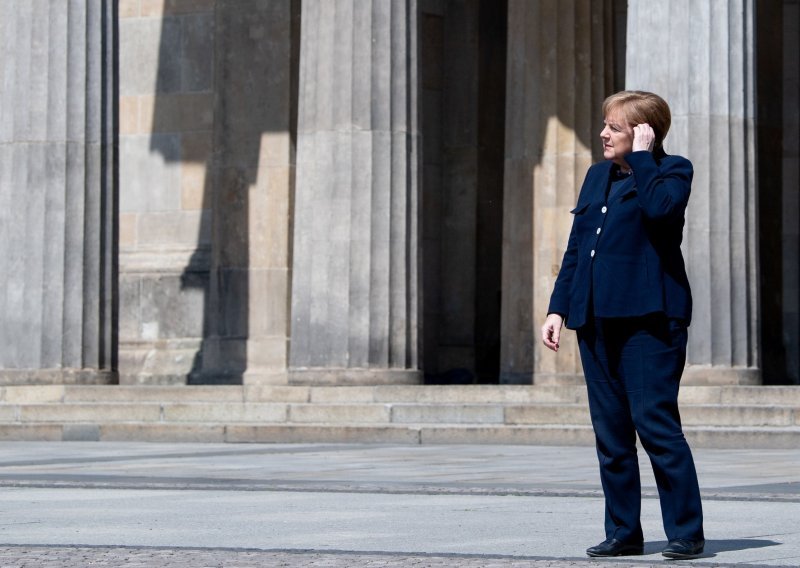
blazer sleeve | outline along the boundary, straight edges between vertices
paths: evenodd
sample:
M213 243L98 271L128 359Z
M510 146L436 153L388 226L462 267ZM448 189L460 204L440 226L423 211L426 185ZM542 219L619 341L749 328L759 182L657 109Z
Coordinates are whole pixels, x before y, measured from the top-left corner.
M574 278L578 262L578 237L576 229L576 219L589 205L590 200L587 194L599 176L603 177L602 173L608 172L602 167L596 164L589 168L582 184L576 206L571 212L574 216L566 250L563 256L561 266L552 292L548 309L548 314L555 313L561 316L566 321L569 315L570 295L572 291Z
M578 256L578 247L577 238L575 230L575 221L573 218L573 223L568 242L567 248L564 254L558 276L555 283L548 309L548 314L555 313L561 315L566 322L569 314L570 292L577 264Z
M637 151L626 155L624 159L631 166L636 182L639 205L645 216L652 219L674 219L683 217L689 198L693 173L693 168L690 161L679 156L668 156L659 164L651 152L643 151Z

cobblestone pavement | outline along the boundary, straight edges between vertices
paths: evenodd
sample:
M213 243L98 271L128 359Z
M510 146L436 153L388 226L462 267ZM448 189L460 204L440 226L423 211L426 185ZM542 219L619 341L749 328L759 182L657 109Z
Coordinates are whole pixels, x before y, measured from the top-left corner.
M551 559L458 555L420 555L377 553L357 553L347 552L325 553L310 551L270 551L214 549L138 548L113 547L0 547L0 568L34 568L99 567L154 568L240 568L273 567L346 568L386 568L401 567L424 568L560 568L565 567L644 568L654 563L581 559ZM669 563L673 566L688 565L699 567L712 565L697 562L687 563ZM713 564L718 567L725 565Z

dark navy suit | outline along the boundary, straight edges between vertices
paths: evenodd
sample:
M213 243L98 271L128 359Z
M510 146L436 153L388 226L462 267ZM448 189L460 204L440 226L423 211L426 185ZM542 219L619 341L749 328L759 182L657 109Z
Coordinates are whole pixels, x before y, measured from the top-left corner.
M605 200L614 164L608 161L594 165L589 169L573 213L574 221L567 248L551 299L549 312L566 316L566 327L576 329L585 325L591 315L598 317L621 317L638 316L657 312L689 322L692 308L691 294L680 247L684 222L684 212L689 198L693 169L689 161L682 157L641 151L632 153L625 158L634 173L609 202ZM590 313L590 298L594 305L594 314Z
M644 540L640 523L641 493L636 444L637 434L651 461L659 491L664 527L668 539L703 540L702 513L699 489L691 451L683 435L677 403L679 383L685 362L688 325L691 319L691 293L680 248L685 210L689 199L693 169L690 161L678 156L669 156L659 149L653 152L637 151L624 157L634 173L625 177L610 160L590 167L573 213L573 225L548 312L563 315L567 328L576 329L586 381L606 504L606 537L637 544Z

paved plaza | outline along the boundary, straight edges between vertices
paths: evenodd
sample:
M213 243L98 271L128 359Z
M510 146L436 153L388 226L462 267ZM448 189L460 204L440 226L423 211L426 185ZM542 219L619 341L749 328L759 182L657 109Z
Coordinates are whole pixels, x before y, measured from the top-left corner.
M708 543L704 557L690 562L665 561L659 553L665 543L652 475L643 457L645 556L614 560L589 560L583 550L601 540L603 506L593 448L581 447L487 446L473 445L427 446L312 444L280 445L2 442L0 448L0 567L129 566L201 567L312 566L359 567L629 566L672 565L715 566L800 566L800 453L796 450L696 450L696 459L703 493Z

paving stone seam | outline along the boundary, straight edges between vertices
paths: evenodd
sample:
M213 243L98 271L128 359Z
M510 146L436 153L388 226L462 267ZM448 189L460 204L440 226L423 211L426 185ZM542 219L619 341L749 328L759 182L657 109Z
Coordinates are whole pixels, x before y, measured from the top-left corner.
M314 484L254 483L228 479L221 479L212 483L144 481L140 482L110 481L71 481L63 480L43 481L18 478L0 479L0 487L9 488L138 490L257 492L338 493L405 495L449 495L543 497L562 497L603 498L602 490L490 488L426 486L410 488L369 485ZM794 494L711 492L703 492L702 497L706 501L760 502L800 503L800 495ZM658 493L653 490L642 490L642 499L659 499Z
M4 468L55 465L62 465L92 463L104 463L161 459L197 458L232 456L267 455L302 454L321 452L338 452L349 448L358 449L368 446L372 449L377 449L395 447L395 444L366 444L327 443L323 444L294 444L281 446L265 447L251 449L230 444L230 449L222 449L210 451L197 451L162 453L135 454L120 456L95 456L83 458L78 457L34 459L11 461L0 461L0 472ZM418 447L415 443L412 447ZM71 442L62 442L66 444Z

